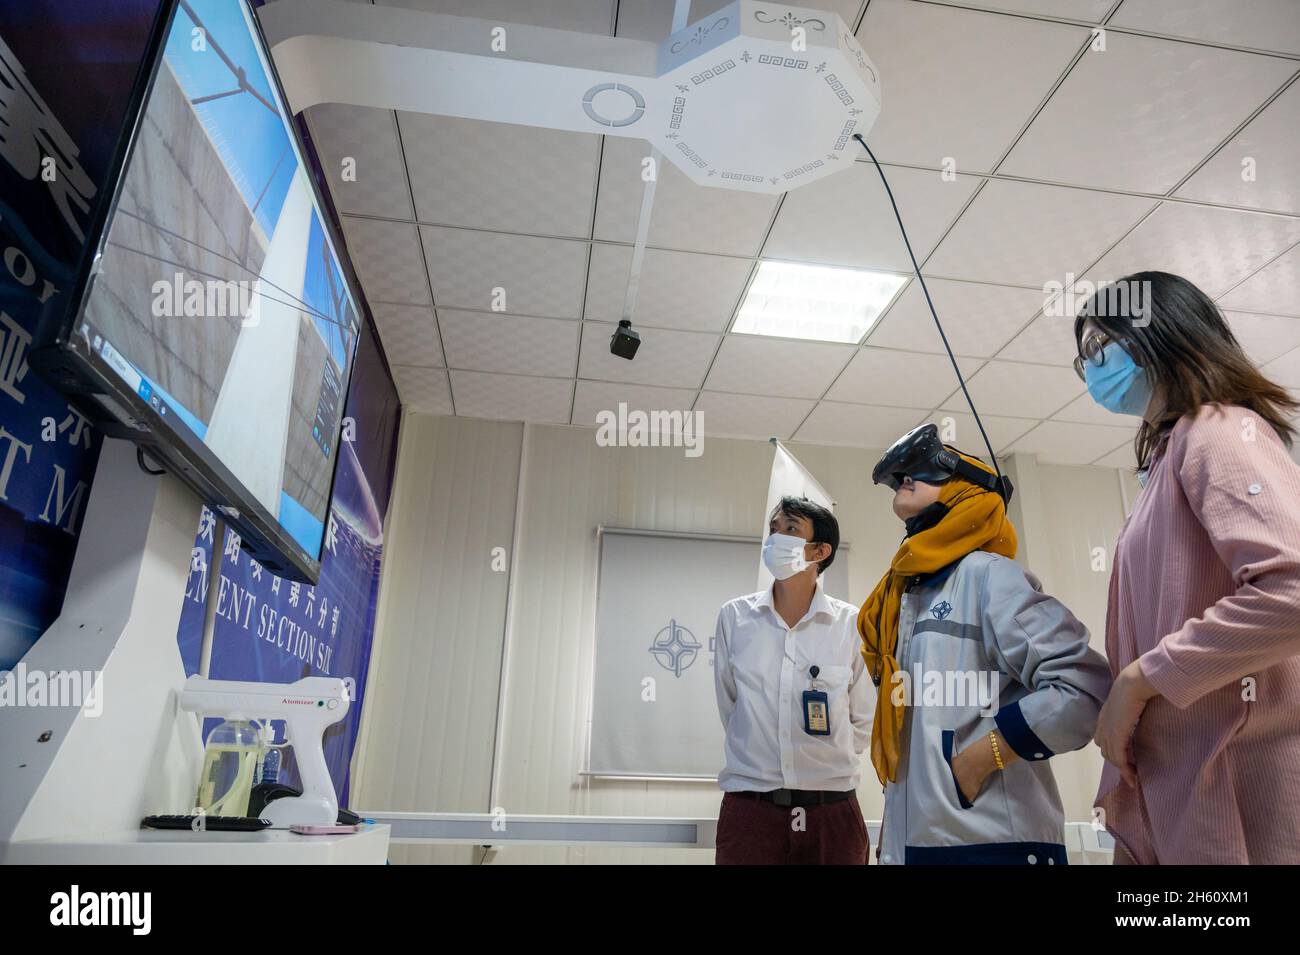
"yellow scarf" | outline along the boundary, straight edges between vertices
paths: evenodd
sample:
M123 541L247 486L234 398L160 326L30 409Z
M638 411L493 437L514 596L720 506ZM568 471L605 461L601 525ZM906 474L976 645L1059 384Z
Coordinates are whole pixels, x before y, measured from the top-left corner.
M858 618L858 629L862 639L862 656L878 690L870 754L881 783L896 780L905 705L894 701L895 676L899 667L895 654L898 641L901 600L908 581L916 575L936 572L973 551L984 550L1014 559L1017 549L1016 531L1007 517L1004 500L997 493L988 491L958 476L944 482L938 501L950 509L939 523L904 540L891 562L890 567L861 608ZM993 474L992 470L978 460L963 454L963 459Z

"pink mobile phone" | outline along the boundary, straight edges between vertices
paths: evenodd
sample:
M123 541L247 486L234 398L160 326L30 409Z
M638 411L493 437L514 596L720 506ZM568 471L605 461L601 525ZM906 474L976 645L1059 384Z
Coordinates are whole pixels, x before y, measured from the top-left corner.
M290 831L298 834L307 835L340 834L354 833L360 830L360 825L294 825L290 827Z

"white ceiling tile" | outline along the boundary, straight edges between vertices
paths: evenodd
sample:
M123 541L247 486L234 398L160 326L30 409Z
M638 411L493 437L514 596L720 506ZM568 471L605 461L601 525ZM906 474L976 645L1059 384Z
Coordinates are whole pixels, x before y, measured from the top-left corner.
M416 410L441 415L450 415L454 413L447 372L443 369L404 366L389 363L402 404Z
M696 185L668 161L658 162L658 178L648 239L649 246L693 251L748 256L756 255L779 197ZM650 148L645 141L606 137L602 162L595 228L596 238L629 243L635 240L645 184L642 178L642 160L650 155Z
M658 42L671 35L675 4L674 0L638 0L638 2L619 4L617 14L618 19L616 35L623 38ZM732 0L694 0L689 7L688 25L715 13Z
M946 355L923 354L866 347L859 350L825 397L833 401L913 408L933 408L957 387L956 375ZM968 361L959 361L966 375ZM972 361L971 370L978 367L979 361Z
M987 357L994 355L1021 329L1044 304L1043 293L1030 289L927 278L926 284L950 345L956 355ZM939 353L946 353L919 281L913 280L867 338L867 345Z
M788 192L763 250L763 257L910 273L913 269L887 195L874 165L855 162L851 168ZM936 172L890 167L885 173L904 219L909 239L919 262L923 260L974 192L979 181L963 175L947 182Z
M1069 19L1081 20L1091 23L1099 22L1104 15L1114 4L1114 0L954 0L958 5L979 7L1029 15L1038 15Z
M568 423L574 386L573 379L533 377L452 370L450 374L457 415L461 416L535 422Z
M634 321L644 341L632 363L608 354L608 339L622 310L643 188L643 142L329 104L311 108L306 117L403 404L428 413L594 425L597 411L697 409L707 434L881 448L926 419L956 427L953 445L987 456L916 280L912 278L861 347L724 334L758 257L911 274L911 266L876 168L865 161L779 198L695 186L673 165L662 162ZM1044 461L1129 468L1134 419L1097 407L1069 366L1075 352L1072 317L1042 317L1045 284L1085 273L1094 281L1148 268L1181 273L1217 297L1242 346L1269 376L1300 393L1300 220L1108 193L1101 190L1164 191L1203 160L1295 72L1294 61L1108 31L1106 53L1086 53L997 172L1095 187L1073 188L960 175L990 170L1082 44L1089 30L1033 17L1097 22L1113 0L823 0L851 26L864 5L868 11L858 35L886 81L885 109L868 139L885 168L938 309L997 452L1037 453ZM1189 178L1179 198L1300 214L1300 83L1294 83ZM1300 51L1295 0L1124 0L1112 24L1217 43ZM667 33L675 0L378 0L387 4L607 35L617 14L620 36L657 40ZM956 162L956 182L907 164L938 167L947 156ZM691 21L716 13L728 0L695 0ZM357 182L335 177L345 157L356 159ZM497 287L506 291L506 312L491 312ZM1254 159L1256 179L1241 180L1241 161Z
M430 306L409 306L375 303L371 308L383 347L390 361L413 366L440 367L445 364L434 312Z
M989 362L967 381L967 385L972 399L980 412L994 415L1047 417L1079 395L1086 388L1072 369L995 360ZM945 409L959 411L966 407L964 396L958 390L942 405Z
M715 436L766 439L772 437L787 440L808 415L817 402L810 399L804 399L727 394L706 391L701 393L695 407L696 413L703 413L698 423L707 437Z
M973 415L968 412L936 411L931 414L927 420L936 424L945 443L958 448L966 453L988 462L988 450ZM981 412L980 419L996 452L1000 456L1004 448L1038 424L1038 419L1019 418L988 415Z
M1300 82L1294 83L1267 107L1187 181L1177 192L1178 196L1218 203L1277 211L1300 212L1300 112ZM1300 3L1294 3L1294 9L1300 12Z
M446 225L542 235L589 237L600 141L597 135L411 113L398 113L418 218Z
M1258 365L1266 364L1283 355L1300 345L1300 318L1256 314L1241 312L1225 311L1224 314L1236 337L1249 357Z
M799 398L820 398L856 351L855 346L729 334L724 340L704 386L717 391Z
M523 375L558 377L573 377L576 371L580 323L569 320L536 318L503 314L438 309L438 318L449 366L453 368Z
M1086 272L1090 281L1114 281L1137 271L1157 270L1177 274L1194 283L1213 298L1300 240L1300 220L1179 203L1164 203ZM1246 308L1239 300L1229 307Z
M1052 419L1067 422L1092 424L1115 427L1125 426L1130 420L1136 423L1136 419L1109 411L1097 403L1086 390L1084 385L1085 392L1051 417Z
M583 322L579 378L644 384L666 387L700 388L721 336L702 333L661 329L648 329L641 331L641 342L633 361L610 354L609 343L616 324Z
M1112 25L1236 46L1296 53L1300 53L1300 5L1293 0L1125 0L1111 21Z
M998 173L1122 190L1164 194L1206 157L1295 71L1290 61L1191 44L1116 33L1107 32L1105 52L1089 49L999 167Z
M720 332L726 328L753 266L752 260L710 255L647 249L644 256L633 318L634 326L644 326ZM597 243L593 245L584 316L589 320L617 321L622 314L633 251L630 246L612 246Z
M1066 283L1067 273L1080 273L1156 204L1151 200L1076 189L1010 181L989 181L923 267L924 274L1041 289L1049 282Z
M598 423L595 417L602 412L619 413L619 404L626 404L628 411L687 411L691 409L697 393L694 389L675 389L617 382L577 380L572 420L573 425L595 427Z
M850 32L855 28L857 19L866 0L821 0L814 9L822 9L838 14Z
M902 0L872 0L856 37L881 74L884 92L880 116L866 138L879 159L938 167L951 157L958 171L990 172L1090 34L1084 28ZM996 68L990 69L990 51L996 51Z
M411 8L449 15L539 26L585 33L609 34L613 25L615 0L376 0L377 5Z
M305 113L335 205L340 214L352 213L386 218L411 219L413 215L402 152L399 146L393 111L335 103L314 105ZM352 159L351 174L345 178L344 163Z
M1049 421L1042 423L1009 446L1008 453L1034 453L1042 462L1069 465L1086 465L1130 442L1136 429Z
M421 230L437 307L494 310L494 290L501 287L505 294L504 312L544 317L580 318L589 244L570 240L511 235L423 226Z
M872 406L821 401L794 436L795 441L818 444L839 445L884 449L923 420L926 412L916 409Z
M1136 470L1136 461L1135 452L1131 441L1120 446L1113 451L1095 460L1092 465L1099 467L1107 467L1131 471Z
M343 216L341 220L347 250L369 302L389 302L403 304L430 304L428 280L420 253L419 239L415 225Z
M1300 316L1300 247L1296 247L1281 256L1223 296L1220 305L1225 308L1240 309L1295 316Z
M1048 314L1037 318L998 353L997 358L1032 363L1071 366L1078 352L1073 333L1074 317Z
M1300 347L1264 366L1262 370L1264 374L1276 382L1291 389L1300 389Z

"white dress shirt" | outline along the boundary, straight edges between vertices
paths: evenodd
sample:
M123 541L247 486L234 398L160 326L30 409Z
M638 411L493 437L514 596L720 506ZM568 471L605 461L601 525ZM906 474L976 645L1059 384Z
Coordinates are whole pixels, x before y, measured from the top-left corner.
M858 788L862 753L869 747L876 692L861 658L856 606L825 596L820 578L808 612L790 629L774 608L772 589L731 600L720 609L715 634L715 685L725 736L724 765L717 782L723 791L767 791L782 789L845 791ZM810 689L809 666L818 666L818 689L828 694L830 735L811 735L804 730L803 691Z

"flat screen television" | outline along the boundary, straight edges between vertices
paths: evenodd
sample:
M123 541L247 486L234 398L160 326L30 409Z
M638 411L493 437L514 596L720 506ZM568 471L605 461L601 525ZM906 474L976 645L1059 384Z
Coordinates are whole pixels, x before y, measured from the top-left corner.
M148 456L195 489L241 537L242 548L275 573L312 582L318 578L346 397L361 319L356 281L328 216L254 13L247 0L167 0L161 10L115 161L112 192L96 212L77 281L66 301L51 303L37 331L29 361L108 434L130 438Z

